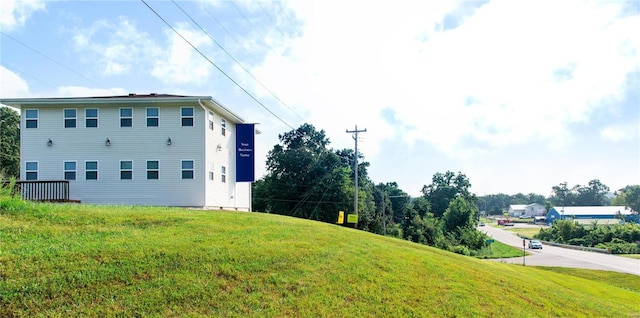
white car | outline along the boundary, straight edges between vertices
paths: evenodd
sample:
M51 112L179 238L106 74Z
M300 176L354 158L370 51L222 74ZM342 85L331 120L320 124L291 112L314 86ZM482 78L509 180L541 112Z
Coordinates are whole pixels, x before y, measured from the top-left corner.
M538 240L530 240L528 245L529 247L529 249L542 249L543 247L540 241Z

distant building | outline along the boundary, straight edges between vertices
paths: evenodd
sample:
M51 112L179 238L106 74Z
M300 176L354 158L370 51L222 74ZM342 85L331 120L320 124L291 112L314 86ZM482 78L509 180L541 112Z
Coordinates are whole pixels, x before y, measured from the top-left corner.
M546 211L544 205L537 203L533 203L526 205L510 205L508 210L509 216L514 217L528 217L541 216L545 215Z
M205 207L245 210L251 210L251 184L254 180L254 124L244 124L244 120L210 96L186 96L155 94L142 95L131 94L123 96L64 98L1 99L0 103L19 108L21 112L21 178L37 184L57 180L68 183L70 198L85 203L108 204Z
M510 205L508 211L509 216L514 217L518 217L524 214L527 205Z
M552 223L558 220L566 219L573 220L583 223L590 223L596 221L600 223L618 223L623 221L633 221L635 218L637 223L637 213L628 207L622 206L572 206L568 207L552 207L546 215L546 219L548 223Z

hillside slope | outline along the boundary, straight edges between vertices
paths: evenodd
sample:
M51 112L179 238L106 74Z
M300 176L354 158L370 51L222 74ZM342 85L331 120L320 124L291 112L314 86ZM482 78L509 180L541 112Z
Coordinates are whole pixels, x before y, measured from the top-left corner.
M290 316L355 317L448 316L455 317L502 316L517 317L566 316L619 317L638 316L640 292L590 280L528 267L483 261L404 241L322 223L268 214L129 207L102 207L82 205L25 204L0 210L0 316L80 316L84 315L167 316ZM637 284L638 276L628 275Z

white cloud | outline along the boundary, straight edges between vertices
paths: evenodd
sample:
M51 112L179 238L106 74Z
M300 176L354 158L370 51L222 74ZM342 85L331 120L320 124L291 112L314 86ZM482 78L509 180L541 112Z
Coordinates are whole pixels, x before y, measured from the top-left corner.
M154 63L151 74L155 77L166 83L189 84L202 84L211 74L212 66L187 43L179 36L171 30L168 29L163 32L168 40L168 48L162 55L158 57ZM212 42L210 38L202 32L190 29L185 23L180 23L175 26L176 30L198 49L203 50L211 46Z
M304 35L287 43L290 54L272 53L260 67L272 76L266 83L293 104L308 109L310 122L323 129L332 128L331 138L345 141L344 146L352 140L338 135L357 124L370 130L366 134L364 145L371 155L377 153L378 141L397 138L410 144L423 140L450 154L466 157L494 148L501 148L539 140L555 150L573 142L572 125L590 122L596 110L607 110L608 105L624 98L627 77L640 69L638 60L640 15L621 15L623 3L616 2L596 3L576 1L541 1L519 2L496 0L478 7L471 15L465 9L464 23L444 29L442 21L447 14L458 10L455 2L434 3L410 1L384 4L367 2L367 10L358 2L341 3L338 11L333 1L315 1L312 6L294 2L290 4L304 23ZM392 108L399 123L392 125L380 115L385 108Z
M0 65L0 97L5 98L10 98L27 97L29 94L29 87L26 81L17 74L11 71Z
M0 3L0 29L8 31L18 27L21 27L25 24L27 19L36 11L45 9L45 1L41 0L2 0Z
M608 127L600 130L600 136L604 139L609 141L616 142L625 141L634 139L634 128L629 126L628 127L620 126ZM636 133L637 134L638 127L635 127Z
M123 17L120 17L116 24L106 20L100 20L95 22L88 28L75 30L73 40L76 50L87 54L86 61L96 66L102 74L108 76L126 74L131 72L133 68L160 54L160 48L153 42L148 34L140 31L136 28L135 24Z
M105 96L122 95L126 95L127 91L122 88L111 88L107 89L99 88L93 88L77 86L64 86L58 88L58 94L63 97L86 97Z

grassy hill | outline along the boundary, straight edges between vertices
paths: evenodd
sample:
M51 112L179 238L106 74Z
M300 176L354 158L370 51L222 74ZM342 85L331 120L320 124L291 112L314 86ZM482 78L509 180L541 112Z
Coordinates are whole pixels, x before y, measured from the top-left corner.
M268 214L188 210L184 209L5 203L0 208L0 317L23 316L227 316L403 317L435 316L460 317L496 316L521 317L563 316L622 317L637 317L640 310L640 276L612 273L601 274L595 279L548 270L485 261L446 252L425 246L323 223Z

